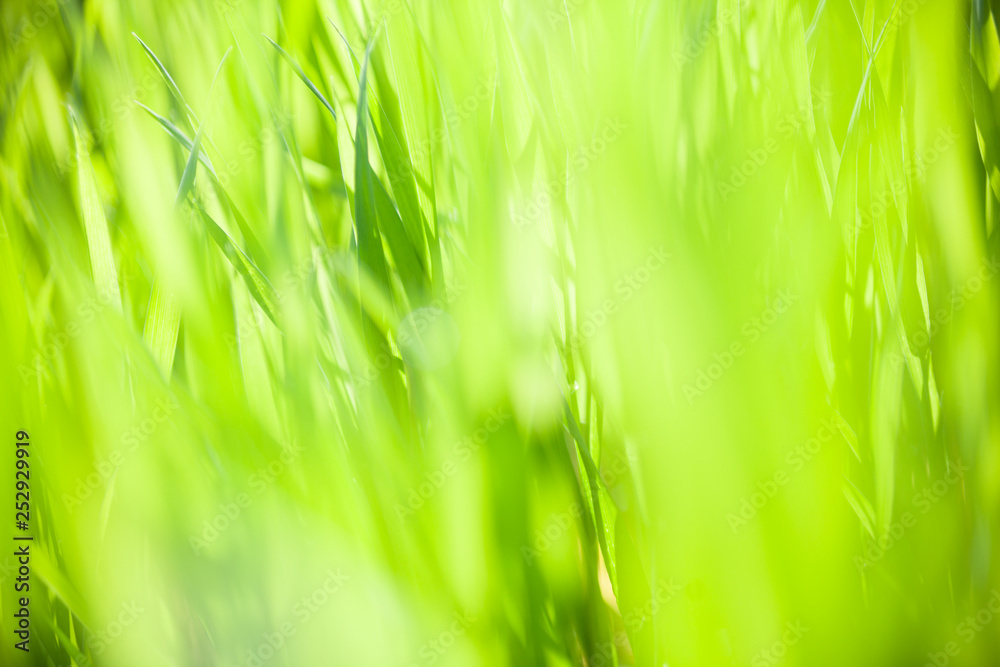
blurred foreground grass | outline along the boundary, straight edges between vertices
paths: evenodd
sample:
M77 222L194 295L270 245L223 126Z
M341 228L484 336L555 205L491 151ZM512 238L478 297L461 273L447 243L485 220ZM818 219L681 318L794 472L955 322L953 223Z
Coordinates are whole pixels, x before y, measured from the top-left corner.
M512 1L166 1L4 0L0 77L0 416L7 443L0 461L3 525L13 527L15 432L31 433L31 653L14 650L16 558L0 549L2 665L484 665L1000 665L1000 574L996 569L1000 474L997 220L1000 215L1000 5L943 0Z

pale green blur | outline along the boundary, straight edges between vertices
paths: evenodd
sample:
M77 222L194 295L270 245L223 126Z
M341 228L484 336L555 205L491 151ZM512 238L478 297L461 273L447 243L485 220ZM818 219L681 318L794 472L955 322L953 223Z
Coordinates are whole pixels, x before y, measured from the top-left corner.
M2 525L13 528L14 432L31 433L31 653L14 650L15 562L0 555L0 665L198 666L658 666L988 665L1000 663L996 525L1000 506L997 218L1000 214L1000 50L995 17L984 0L827 1L387 0L99 2L3 2L0 123L0 388Z

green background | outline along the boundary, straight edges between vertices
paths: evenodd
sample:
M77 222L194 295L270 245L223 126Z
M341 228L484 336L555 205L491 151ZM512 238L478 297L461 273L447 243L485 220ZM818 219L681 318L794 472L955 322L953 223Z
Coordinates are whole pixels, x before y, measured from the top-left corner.
M589 666L1000 665L1000 585L996 568L1000 473L997 221L1000 216L1000 50L996 2L943 0L718 0L440 0L258 2L5 0L0 11L0 433L0 555L13 552L15 432L31 436L31 654L13 650L14 556L0 556L0 664L9 665L277 666L584 665Z

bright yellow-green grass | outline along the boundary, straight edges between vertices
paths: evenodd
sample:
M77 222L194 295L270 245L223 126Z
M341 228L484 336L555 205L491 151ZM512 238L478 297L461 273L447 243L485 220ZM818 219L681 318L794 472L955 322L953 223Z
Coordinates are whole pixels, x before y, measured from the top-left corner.
M0 664L91 667L526 666L985 666L1000 664L1000 304L997 220L1000 216L1000 5L993 0L214 0L3 0L0 20ZM28 652L16 648L23 597L30 614ZM17 527L17 491L29 493L27 529ZM15 551L30 544L26 577Z

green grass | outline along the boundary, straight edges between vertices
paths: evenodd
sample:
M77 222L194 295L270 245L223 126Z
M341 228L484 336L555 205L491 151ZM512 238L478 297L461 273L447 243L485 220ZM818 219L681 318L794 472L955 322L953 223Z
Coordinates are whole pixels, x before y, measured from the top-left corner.
M32 653L13 650L16 562L0 559L2 665L402 665L700 666L997 664L1000 627L988 605L997 589L998 411L997 223L1000 200L1000 43L995 3L930 0L636 2L360 1L165 3L13 0L2 5L0 63L0 415L11 453L0 457L0 497L14 499L14 433L31 433Z

